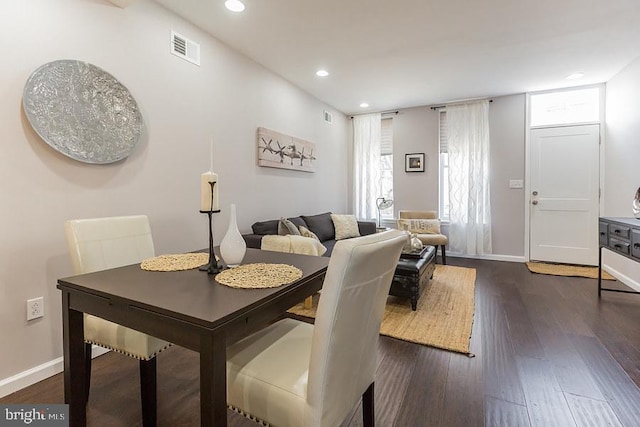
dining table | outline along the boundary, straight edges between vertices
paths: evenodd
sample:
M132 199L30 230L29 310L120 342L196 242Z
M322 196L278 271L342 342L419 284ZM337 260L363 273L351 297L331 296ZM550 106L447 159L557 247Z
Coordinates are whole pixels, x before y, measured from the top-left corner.
M86 426L85 385L88 380L84 352L84 312L145 333L199 353L200 373L200 421L202 426L227 426L226 375L226 346L264 327L285 314L288 309L321 289L330 258L252 249L247 249L242 264L261 263L290 265L302 270L302 278L278 287L256 289L236 288L218 283L215 275L195 269L165 272L144 270L137 264L59 279L57 287L62 293L64 377L65 402L69 404L70 426Z

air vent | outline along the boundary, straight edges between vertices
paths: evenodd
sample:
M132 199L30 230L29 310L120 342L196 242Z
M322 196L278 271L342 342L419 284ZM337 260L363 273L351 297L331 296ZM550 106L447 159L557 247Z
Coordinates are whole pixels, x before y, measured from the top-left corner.
M325 110L323 112L324 121L327 123L332 124L332 115L329 111Z
M200 65L200 45L173 31L171 33L171 53L198 66Z

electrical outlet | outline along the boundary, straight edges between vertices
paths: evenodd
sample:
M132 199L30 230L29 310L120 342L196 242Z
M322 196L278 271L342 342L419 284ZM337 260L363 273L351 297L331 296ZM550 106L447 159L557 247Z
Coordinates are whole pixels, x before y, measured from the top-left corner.
M44 308L43 297L40 297L28 300L27 301L27 321L43 317L44 315Z

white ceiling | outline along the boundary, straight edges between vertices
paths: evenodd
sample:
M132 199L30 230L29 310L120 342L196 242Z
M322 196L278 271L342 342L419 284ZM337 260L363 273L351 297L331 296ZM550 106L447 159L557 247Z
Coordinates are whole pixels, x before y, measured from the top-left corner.
M487 97L595 83L605 82L640 55L640 0L287 0L243 0L247 8L241 14L225 10L224 0L155 0L167 8L326 103L347 114L429 105L464 99ZM576 81L565 80L566 75L581 71L586 77ZM332 73L326 78L316 77L315 71L321 67ZM359 107L361 102L369 102L370 108Z

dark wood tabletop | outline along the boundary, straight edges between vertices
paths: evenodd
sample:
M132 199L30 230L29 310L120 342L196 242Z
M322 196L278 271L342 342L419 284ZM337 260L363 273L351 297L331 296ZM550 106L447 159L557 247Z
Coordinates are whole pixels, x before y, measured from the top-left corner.
M293 283L274 288L262 289L238 289L219 284L214 277L196 269L174 272L153 272L142 270L137 264L119 268L59 279L57 288L63 292L63 328L65 363L65 400L71 404L71 425L86 425L83 401L80 396L85 382L82 357L83 330L82 313L88 313L149 334L201 353L201 425L226 425L226 395L226 379L223 354L228 345L262 327L284 313L289 308L320 289L330 258L248 249L242 264L262 262L288 264L302 269L303 277Z

